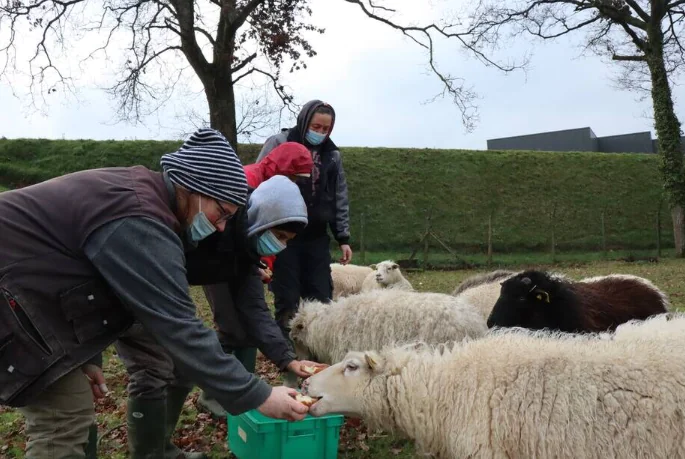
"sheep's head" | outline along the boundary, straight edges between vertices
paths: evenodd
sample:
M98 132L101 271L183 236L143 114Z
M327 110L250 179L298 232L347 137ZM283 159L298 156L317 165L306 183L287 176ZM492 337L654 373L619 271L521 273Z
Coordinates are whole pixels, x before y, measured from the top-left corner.
M382 285L386 286L395 283L400 276L400 272L399 265L391 260L387 260L377 264L376 267L376 273L375 277L377 282Z
M546 273L538 271L525 271L501 283L500 295L492 310L487 322L488 327L523 327L533 329L539 329L550 327L550 315L554 313L555 301L561 284L559 280Z
M293 343L295 352L300 359L311 359L312 356L307 344L308 342L308 330L311 323L321 310L327 306L325 304L317 301L303 301L300 305L297 312L289 323L290 331L290 337Z
M305 380L303 387L304 393L318 400L310 409L310 414L320 416L330 413L338 413L355 417L361 417L364 407L364 401L360 395L363 389L368 386L373 378L383 373L386 369L386 360L373 350L366 352L349 352L342 361Z

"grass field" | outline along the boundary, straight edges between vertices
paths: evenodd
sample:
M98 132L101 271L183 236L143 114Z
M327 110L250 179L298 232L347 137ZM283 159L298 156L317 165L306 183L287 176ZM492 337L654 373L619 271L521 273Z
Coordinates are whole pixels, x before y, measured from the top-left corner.
M535 266L562 272L573 278L614 273L625 273L639 275L651 280L669 295L674 306L679 309L685 309L685 260L663 258L656 262L637 262L597 261L589 263L576 262L561 266L532 261L508 267L518 269ZM124 369L120 362L108 353L104 368L111 394L104 401L97 403L98 421L102 437L99 452L100 457L115 458L126 458L125 429L120 428L125 421L125 387L127 379ZM376 458L383 459L416 457L411 441L394 438L384 433L369 433L362 424L348 420L342 431L339 457L346 459ZM213 421L205 414L195 411L194 400L197 396L196 391L186 404L186 408L175 439L179 445L207 452L214 458L232 457L225 446L226 422ZM24 444L23 423L16 411L0 407L0 438L4 438L0 448L0 458L22 458ZM407 273L407 277L418 290L449 293L464 278L482 271L463 270L459 271L428 271ZM258 374L272 382L277 382L279 377L276 369L260 357L258 364ZM210 320L209 309L200 290L193 289L193 295L200 315L206 322ZM392 254L380 254L379 259Z

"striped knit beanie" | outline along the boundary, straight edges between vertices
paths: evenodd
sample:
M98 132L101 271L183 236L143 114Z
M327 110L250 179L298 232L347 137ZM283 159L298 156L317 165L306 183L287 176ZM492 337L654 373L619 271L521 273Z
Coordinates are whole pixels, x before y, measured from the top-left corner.
M208 128L201 128L192 134L176 152L163 155L160 161L161 166L172 182L187 189L221 201L229 202L239 206L245 206L247 195L247 182L243 167L238 157L224 136L218 131Z

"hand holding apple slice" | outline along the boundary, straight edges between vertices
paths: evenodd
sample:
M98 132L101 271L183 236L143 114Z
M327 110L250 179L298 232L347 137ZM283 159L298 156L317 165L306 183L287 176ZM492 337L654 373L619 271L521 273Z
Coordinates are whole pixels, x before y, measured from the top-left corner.
M295 400L303 404L308 407L309 407L314 404L316 400L309 396L301 394L297 394L295 397Z

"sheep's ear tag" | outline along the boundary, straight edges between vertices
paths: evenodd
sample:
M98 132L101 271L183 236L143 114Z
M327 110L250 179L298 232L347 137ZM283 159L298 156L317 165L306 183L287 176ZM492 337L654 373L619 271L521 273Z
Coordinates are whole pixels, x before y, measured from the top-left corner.
M550 301L549 295L547 292L540 290L538 290L538 293L536 297L538 300L542 301L544 296L544 300L546 303L550 303Z
M368 353L364 355L366 362L370 369L373 370L377 365L377 363Z

